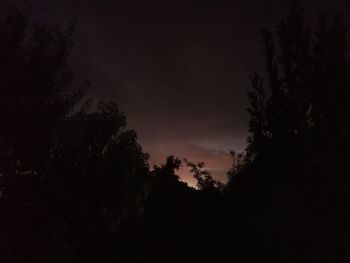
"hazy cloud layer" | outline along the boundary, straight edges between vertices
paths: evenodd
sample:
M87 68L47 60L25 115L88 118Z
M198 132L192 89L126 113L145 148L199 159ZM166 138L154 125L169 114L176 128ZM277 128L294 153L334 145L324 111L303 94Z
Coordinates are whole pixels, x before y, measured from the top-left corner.
M261 71L263 67L262 45L260 39L260 28L265 27L271 28L287 13L289 1L272 0L268 1L254 0L241 1L177 0L123 1L107 0L101 1L75 0L18 0L5 3L16 2L23 6L33 5L36 19L53 24L65 24L75 16L78 21L74 50L70 62L77 75L78 81L91 80L92 86L89 95L96 98L116 101L120 107L128 116L129 126L136 129L144 149L151 154L151 164L159 163L169 154L205 162L215 175L223 177L231 164L227 153L230 148L239 151L244 150L248 118L246 111L247 103L246 93L250 86L248 77L255 71ZM313 7L316 13L325 8L329 13L335 11L331 0L323 1L309 0L306 7ZM342 4L338 2L338 7L345 9L347 0Z

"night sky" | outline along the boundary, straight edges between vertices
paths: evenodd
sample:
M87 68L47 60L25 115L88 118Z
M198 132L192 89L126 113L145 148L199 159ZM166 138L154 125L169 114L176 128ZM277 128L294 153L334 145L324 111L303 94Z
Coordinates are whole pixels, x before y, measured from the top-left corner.
M195 162L204 161L215 177L223 179L232 162L227 151L231 149L239 152L244 149L247 135L248 116L246 109L248 102L246 92L250 87L249 76L256 71L262 72L264 65L260 32L263 27L272 28L286 15L290 1L277 1L247 0L243 1L205 0L152 0L148 1L82 0L28 0L15 2L21 7L33 6L33 17L38 20L50 24L66 25L71 19L76 18L78 22L75 37L75 43L70 62L72 68L76 75L77 82L89 80L92 84L89 96L99 99L115 101L128 117L128 127L133 128L137 131L142 148L151 155L150 164L160 164L168 154L187 158ZM303 1L307 13L313 15L323 10L331 14L340 11L348 18L350 12L349 1L319 0ZM183 180L193 183L186 173L182 171ZM3 1L3 6L13 1Z

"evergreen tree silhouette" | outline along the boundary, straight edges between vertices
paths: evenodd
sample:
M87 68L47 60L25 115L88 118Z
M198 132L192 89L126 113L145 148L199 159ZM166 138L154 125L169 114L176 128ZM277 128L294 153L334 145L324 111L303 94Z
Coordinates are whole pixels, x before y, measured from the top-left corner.
M280 251L295 256L288 259L277 256L275 260L306 262L314 260L321 262L348 262L349 226L349 208L345 205L349 200L348 188L349 184L349 121L349 111L346 103L349 99L349 65L346 53L346 33L343 20L340 15L336 17L334 22L330 23L325 15L320 15L317 29L306 26L302 9L295 5L287 18L279 24L276 37L269 31L263 31L268 82L256 73L252 76L253 91L249 92L250 104L249 112L251 116L249 128L251 135L248 139L248 145L245 158L245 165L229 185L242 181L251 196L245 199L246 205L252 205L257 212L258 230L268 229L270 237L259 236L267 247L262 246L263 253L272 261L270 248L277 245ZM294 228L307 229L297 235L289 230ZM292 247L288 240L298 240L300 246ZM289 218L293 218L294 222L288 227L283 221L288 222ZM284 241L276 244L277 239Z

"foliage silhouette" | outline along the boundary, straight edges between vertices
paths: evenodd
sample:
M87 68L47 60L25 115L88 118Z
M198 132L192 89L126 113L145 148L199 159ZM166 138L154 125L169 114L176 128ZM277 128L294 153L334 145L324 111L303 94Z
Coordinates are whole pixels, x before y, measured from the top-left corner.
M231 172L231 181L227 186L233 189L239 184L247 188L244 190L252 195L247 197L247 193L241 194L246 206L252 206L257 212L255 221L258 225L255 235L259 232L266 233L258 238L267 246L261 252L263 257L285 262L308 262L312 261L325 262L347 262L349 258L348 250L349 242L349 208L345 204L349 202L348 186L349 182L349 111L347 105L349 98L349 63L346 54L346 33L342 16L337 16L334 22L330 24L325 15L320 15L317 29L313 31L311 27L305 26L303 12L298 6L294 6L289 17L279 24L276 39L271 32L263 30L268 84L264 84L264 78L255 73L252 78L253 91L249 92L250 104L249 112L251 116L249 128L251 135L248 139L248 145L243 166L233 168ZM284 253L276 256L276 249ZM293 245L289 242L299 242L299 245ZM278 247L269 252L272 247Z
M2 214L1 221L1 262L96 262L100 256L101 249L109 250L100 240L109 240L119 229L121 223L139 214L143 197L142 181L148 174L147 155L142 152L134 131L126 129L126 118L113 103L99 102L95 110L89 109L89 102L83 103L83 108L78 107L89 84L73 87L73 74L65 63L72 45L72 27L65 32L59 29L31 23L29 18L15 7L0 27L1 93L0 168L1 172L0 185L1 192L0 201Z
M213 190L214 191L219 190L219 191L224 187L223 184L213 178L209 170L204 169L206 163L202 162L196 164L185 159L184 162L185 162L187 167L190 168L189 172L192 173L193 177L197 180L197 185L198 189L203 190L209 191Z
M347 104L350 98L349 62L346 53L346 33L343 19L339 15L332 24L321 14L317 30L305 25L303 11L295 5L291 13L278 27L276 35L264 29L263 33L268 81L256 73L251 77L253 89L249 93L250 135L245 153L239 154L232 152L233 165L228 174L229 181L225 186L215 180L202 162L198 164L171 156L161 165L149 169L148 156L139 145L135 131L126 128L126 117L113 102L94 102L84 97L89 84L73 85L74 76L66 63L72 46L73 24L66 30L32 23L29 17L14 7L5 20L0 23L0 226L0 262L6 262L138 262L146 260L153 262L348 262L350 239L349 180L350 162L350 113ZM198 183L196 190L180 180L177 173L184 162Z

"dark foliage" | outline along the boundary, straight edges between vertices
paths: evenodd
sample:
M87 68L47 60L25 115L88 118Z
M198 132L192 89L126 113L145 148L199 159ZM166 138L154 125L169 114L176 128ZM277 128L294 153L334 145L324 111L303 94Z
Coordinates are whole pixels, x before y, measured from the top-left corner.
M117 233L122 223L138 215L143 197L142 181L148 174L147 156L142 151L136 140L136 132L125 129L126 121L125 117L113 103L99 102L95 110L89 110L89 102L82 103L83 107L77 107L87 87L87 83L76 88L72 85L74 76L65 63L72 44L71 29L64 32L58 29L29 23L28 17L15 8L0 26L1 94L0 162L1 250L1 262L98 262L101 251L110 249L104 243Z
M73 75L66 63L72 44L73 25L66 30L32 23L26 14L14 8L0 26L0 261L6 263L69 262L232 262L350 262L350 196L348 191L350 166L350 112L348 108L350 79L349 64L346 54L346 36L344 22L340 15L331 23L323 14L319 18L318 29L314 30L304 24L303 11L295 7L288 18L279 24L276 36L268 31L263 31L268 82L255 73L252 78L253 90L248 93L250 119L248 146L244 155L232 152L233 166L228 173L229 181L226 186L214 180L203 163L194 163L169 156L164 164L149 170L148 155L143 152L135 132L126 128L126 117L113 102L94 102L84 97L89 84L74 87ZM180 181L177 172L184 163L197 181L197 190Z
M348 188L350 184L349 177L350 112L348 108L350 77L349 64L346 54L346 35L342 17L338 15L332 23L322 14L319 18L318 29L314 30L304 24L303 11L295 6L289 17L278 26L276 38L268 31L263 31L268 81L266 85L263 78L256 74L252 78L253 91L248 93L251 104L248 110L251 116L250 127L251 135L248 140L248 146L244 165L234 169L229 186L233 188L239 186L245 189L237 195L244 198L244 206L250 206L254 211L254 223L256 227L252 228L254 237L262 244L259 261L294 262L349 262L350 217Z

